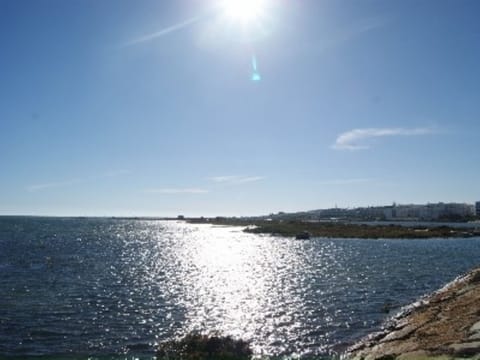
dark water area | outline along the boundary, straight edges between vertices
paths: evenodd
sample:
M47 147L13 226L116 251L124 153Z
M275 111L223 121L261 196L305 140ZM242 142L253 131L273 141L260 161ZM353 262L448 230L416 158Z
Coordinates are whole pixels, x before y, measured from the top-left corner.
M312 239L304 241L243 233L239 228L187 224L180 222L98 219L0 217L0 358L122 358L152 358L157 343L195 331L235 336L250 341L256 355L327 356L340 352L348 345L380 327L389 315L384 312L384 304L389 303L395 310L438 288L479 263L480 238L415 240Z

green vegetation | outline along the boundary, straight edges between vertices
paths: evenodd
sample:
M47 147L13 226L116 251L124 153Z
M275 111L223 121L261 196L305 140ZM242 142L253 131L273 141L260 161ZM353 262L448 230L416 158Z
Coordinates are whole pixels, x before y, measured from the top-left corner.
M227 337L203 335L196 333L192 333L179 340L174 340L161 344L158 350L157 355L159 359L178 360L209 360L213 359L220 360L247 360L251 358L252 352L248 343L242 340L236 340L228 336Z
M344 238L366 238L370 239L387 238L403 239L408 238L431 238L468 237L479 236L480 232L469 229L462 229L445 226L431 227L406 227L398 225L369 225L333 222L308 222L297 220L288 221L276 220L269 221L265 220L253 220L230 218L216 218L214 219L191 219L190 222L197 223L208 223L218 225L241 226L247 227L244 231L251 233L264 234L269 234L288 237L294 237L300 233L307 232L313 237Z

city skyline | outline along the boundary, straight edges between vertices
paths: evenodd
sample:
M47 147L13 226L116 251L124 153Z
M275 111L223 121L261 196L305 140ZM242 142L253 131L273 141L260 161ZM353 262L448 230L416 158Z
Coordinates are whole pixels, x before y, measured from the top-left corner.
M80 2L0 0L0 71L0 167L0 214L96 216L258 215L281 211L291 212L311 209L437 202L475 203L480 200L478 135L480 131L480 69L480 25L476 17L480 9L477 1L354 1L264 1L265 8L251 19L230 14L215 1L84 1Z

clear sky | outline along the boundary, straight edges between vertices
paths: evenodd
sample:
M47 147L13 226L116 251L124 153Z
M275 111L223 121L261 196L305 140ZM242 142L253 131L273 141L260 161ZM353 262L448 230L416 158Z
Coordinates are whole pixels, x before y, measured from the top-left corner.
M216 0L71 0L0 0L0 214L87 215L242 215L323 208L445 201L472 202L480 199L480 1L474 0L349 0L263 0L243 19L236 5ZM252 82L254 57L261 80Z

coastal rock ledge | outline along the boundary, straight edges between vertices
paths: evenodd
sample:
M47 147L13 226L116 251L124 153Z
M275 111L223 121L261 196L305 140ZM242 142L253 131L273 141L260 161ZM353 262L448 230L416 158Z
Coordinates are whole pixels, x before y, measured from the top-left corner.
M395 360L433 359L444 360L466 358L480 360L480 268L476 268L465 275L448 284L436 292L409 306L387 324L384 331L373 334L348 349L347 358L358 360Z

